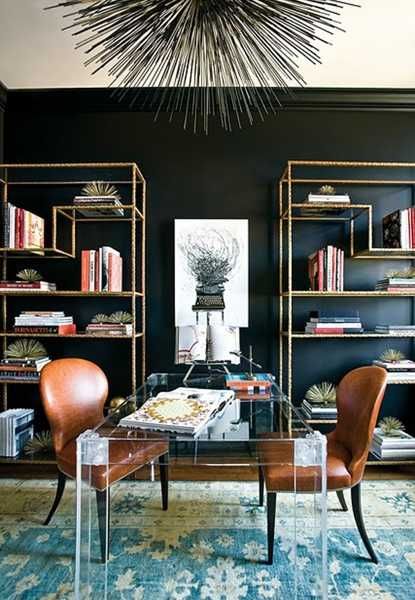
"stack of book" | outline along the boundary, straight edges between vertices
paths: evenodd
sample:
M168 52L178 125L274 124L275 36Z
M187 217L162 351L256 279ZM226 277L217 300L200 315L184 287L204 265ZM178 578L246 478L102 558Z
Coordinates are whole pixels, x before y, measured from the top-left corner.
M397 210L383 218L383 246L386 248L409 249L415 249L415 207L400 210Z
M311 291L343 291L344 287L344 251L329 244L326 248L319 249L308 257L308 269Z
M372 442L371 451L377 458L388 460L408 458L415 458L415 438L403 431L393 436L387 436L382 432L381 428L375 428Z
M343 310L339 311L321 310L317 310L309 312L309 319L306 324L305 331L306 333L319 334L351 334L362 333L364 330L361 321L359 311L355 310Z
M31 212L15 206L9 203L4 204L3 221L3 248L20 249L44 248L44 219L36 215Z
M70 335L76 333L76 326L73 322L73 316L66 316L63 311L22 311L19 316L15 317L14 324L14 333L37 334L41 334L45 333L49 334Z
M31 282L19 280L0 280L0 290L17 291L31 291L35 292L42 291L56 291L56 284L44 281L35 281Z
M10 409L0 413L0 456L9 457L15 457L22 451L27 441L33 438L34 409L19 409Z
M117 196L106 196L78 195L80 196L75 196L73 202L78 208L78 212L82 215L88 217L113 216L124 216L124 208L118 208L123 205ZM92 208L82 208L87 206Z
M331 420L336 421L337 417L337 408L336 404L332 404L328 403L324 404L310 403L307 399L303 399L301 406L302 411L304 415L307 419L324 420Z
M373 361L373 364L382 367L387 370L388 374L387 379L388 383L415 382L415 362L407 359L391 362L389 362L378 359Z
M382 291L395 292L408 292L415 293L415 278L407 277L386 277L386 278L379 280L376 286L376 290Z
M306 200L310 203L331 204L347 205L351 202L349 194L325 194L309 193Z
M132 336L133 327L132 323L89 323L86 328L86 334L101 336L101 335L116 336Z
M9 358L0 360L0 381L34 382L33 383L38 382L41 369L50 362L49 356L36 359L15 359Z
M107 245L96 250L83 250L81 254L81 291L111 291L115 292L122 291L122 267L123 261L118 251Z
M415 335L415 325L398 325L384 324L376 325L375 330L376 333L391 335L402 336L408 336Z

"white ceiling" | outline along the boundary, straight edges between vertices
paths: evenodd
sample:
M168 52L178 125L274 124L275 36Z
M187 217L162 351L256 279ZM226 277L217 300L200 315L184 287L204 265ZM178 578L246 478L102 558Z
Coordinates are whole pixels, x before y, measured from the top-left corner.
M314 66L305 62L301 64L301 70L309 87L390 87L415 88L415 0L360 0L361 9L349 7L343 11L343 23L346 33L337 32L333 38L333 45L322 47L323 65ZM64 23L63 14L69 11L43 11L44 7L58 0L0 0L0 80L9 88L99 87L108 85L109 80L104 72L91 76L92 69L87 70L83 65L83 53L74 49L74 39L70 32L61 30Z

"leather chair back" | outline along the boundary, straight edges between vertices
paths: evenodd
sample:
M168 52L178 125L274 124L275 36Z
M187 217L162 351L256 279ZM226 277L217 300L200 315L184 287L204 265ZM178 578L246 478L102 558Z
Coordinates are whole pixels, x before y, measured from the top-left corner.
M42 369L40 377L40 394L42 403L51 428L55 451L58 455L68 442L72 440L84 431L97 425L103 418L103 409L108 393L108 384L106 376L100 368L90 361L74 358L65 358L52 361Z
M374 430L378 417L386 386L387 374L385 369L375 366L368 366L355 369L348 373L341 381L337 389L337 401L338 417L336 429L328 437L343 445L351 453L351 460L348 469L352 477L352 485L357 484L362 478L370 447Z

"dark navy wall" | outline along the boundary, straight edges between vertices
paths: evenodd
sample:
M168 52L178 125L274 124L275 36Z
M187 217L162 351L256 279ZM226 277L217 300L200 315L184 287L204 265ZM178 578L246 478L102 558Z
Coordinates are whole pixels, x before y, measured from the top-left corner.
M274 370L276 341L278 326L274 314L277 269L273 241L275 227L273 185L288 159L312 159L390 161L415 161L415 116L411 111L345 110L312 110L312 106L294 107L253 126L230 134L213 125L208 136L183 131L180 116L171 125L163 114L155 124L152 114L83 104L81 96L75 90L60 103L58 91L51 97L38 91L35 98L28 92L9 92L5 141L7 160L20 162L137 161L148 181L148 370L166 370L171 368L174 355L174 267L173 226L174 218L248 218L250 225L250 328L241 335L244 349L252 342L257 360L267 368ZM345 341L295 341L295 364L296 400L300 400L306 386L324 379L338 380L347 369L370 362L387 344L377 341ZM296 231L295 282L299 289L306 285L306 256L326 240L342 240L342 232L335 226L300 225ZM359 303L366 326L374 326L378 320L392 319L407 322L412 321L412 300L402 299L385 301L364 299ZM346 284L351 289L372 289L376 281L390 265L375 261L346 261ZM395 390L388 392L384 411L402 416L409 425L413 415L410 388L395 386ZM381 208L376 213L376 226L384 213L394 209L396 202L412 203L411 190L397 190L394 196L381 188L355 200L375 200ZM122 373L125 355L115 350L115 342L105 348L96 343L94 350L105 365ZM302 328L308 310L317 306L312 300L297 300L298 315L295 320L297 327ZM394 346L403 347L408 353L413 350L408 342L395 342ZM342 300L341 306L358 306L353 300ZM122 391L121 381L115 392Z

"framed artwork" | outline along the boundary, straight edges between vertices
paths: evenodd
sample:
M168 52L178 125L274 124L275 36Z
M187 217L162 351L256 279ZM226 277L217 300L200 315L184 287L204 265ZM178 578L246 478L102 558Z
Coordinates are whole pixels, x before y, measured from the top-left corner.
M175 224L175 323L177 327L193 325L225 325L235 327L248 327L249 280L248 271L248 220L242 219L229 220L225 219L176 219Z

